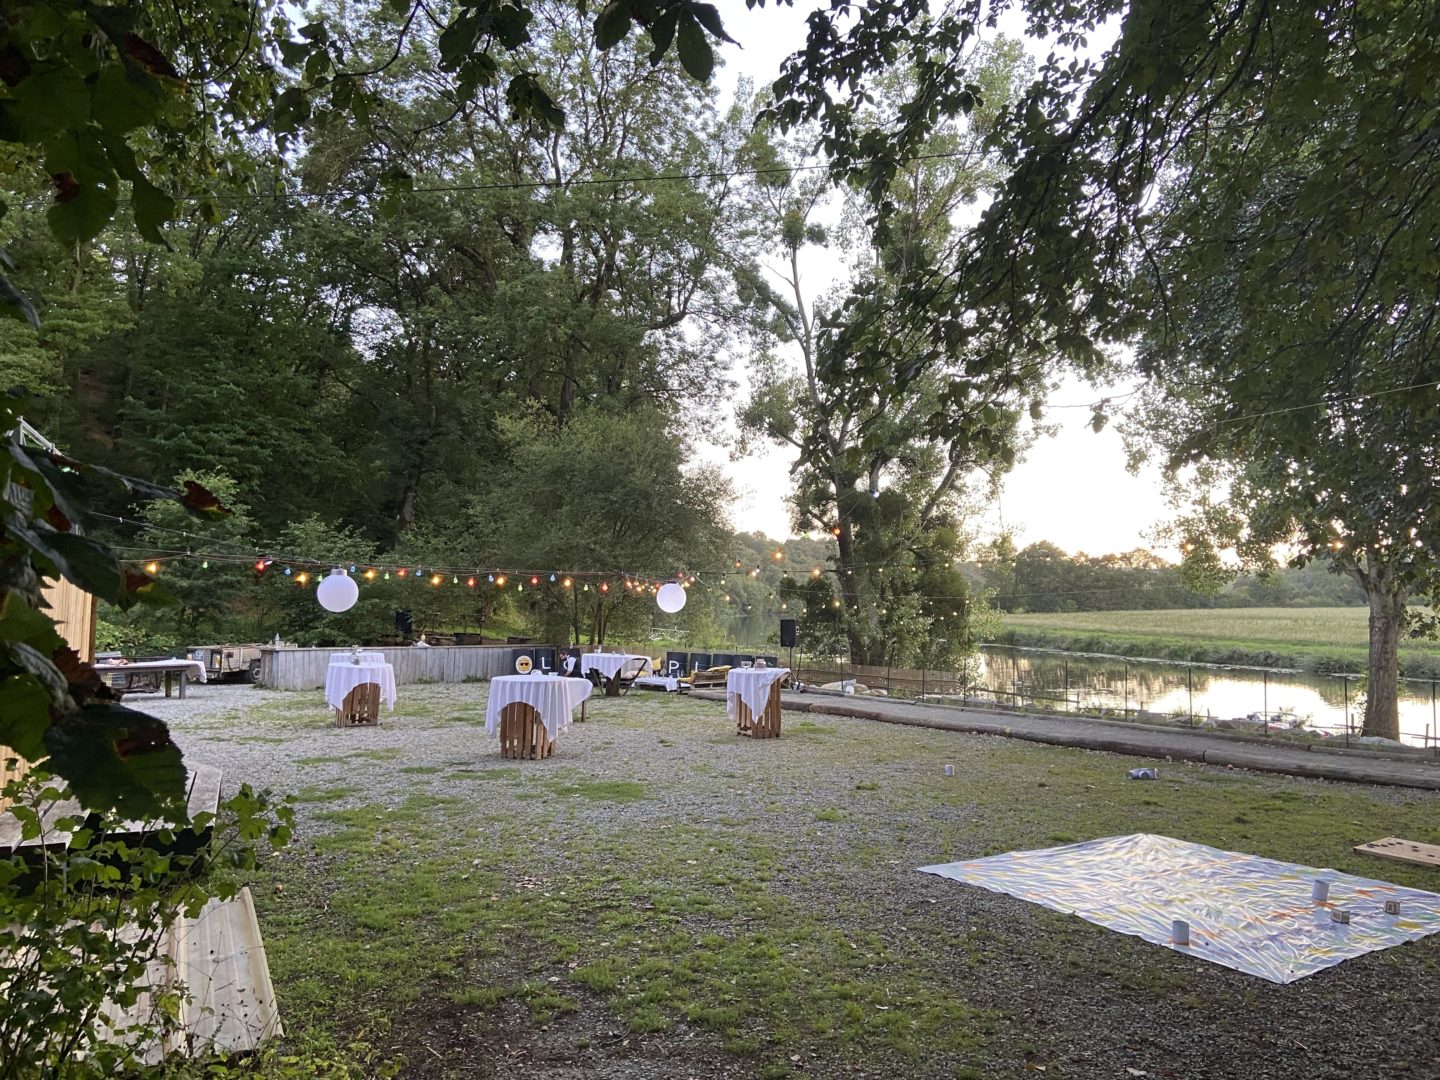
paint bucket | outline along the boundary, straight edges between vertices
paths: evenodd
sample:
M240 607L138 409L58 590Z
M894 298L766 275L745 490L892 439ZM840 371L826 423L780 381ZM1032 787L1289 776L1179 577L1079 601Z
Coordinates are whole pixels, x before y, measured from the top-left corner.
M1186 920L1172 920L1171 937L1172 944L1179 946L1190 946L1190 927Z
M1130 779L1147 780L1151 780L1158 779L1158 770L1151 768L1137 768L1129 771L1128 775Z
M1330 882L1325 879L1315 879L1312 886L1312 901L1319 903L1327 902Z
M953 765L944 765L944 775L948 777L955 775L955 769Z
M1351 913L1347 910L1336 908L1331 909L1331 918L1333 922L1344 924L1350 923L1351 919Z

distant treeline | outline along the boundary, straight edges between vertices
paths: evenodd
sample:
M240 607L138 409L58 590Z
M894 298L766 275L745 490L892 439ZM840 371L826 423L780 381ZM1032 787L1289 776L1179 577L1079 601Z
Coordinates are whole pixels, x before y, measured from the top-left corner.
M966 569L978 585L991 592L993 607L1008 613L1256 607L1339 607L1365 604L1364 593L1350 576L1333 572L1329 563L1316 562L1299 569L1281 569L1269 578L1241 575L1215 595L1203 595L1185 584L1179 567L1145 549L1101 556L1071 555L1049 542L1038 542L1010 554L1001 544L994 545Z

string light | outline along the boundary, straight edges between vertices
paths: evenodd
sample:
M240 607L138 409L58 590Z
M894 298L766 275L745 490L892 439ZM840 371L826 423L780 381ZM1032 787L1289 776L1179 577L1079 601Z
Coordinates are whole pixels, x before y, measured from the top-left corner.
M292 572L291 568L287 565L284 569L284 576L291 576Z
M364 577L368 580L373 581L376 576L376 572L373 568L369 568L364 572Z
M308 580L308 574L302 571L297 577L297 582L302 586L306 584Z
M533 574L530 579L530 583L532 587L538 586L539 582L539 577ZM552 574L551 580L554 580Z
M473 577L468 578L466 583L468 587L473 588L476 586L476 578L472 576Z
M495 582L498 588L503 588L505 585L507 580L505 575L501 574L496 577Z
M556 575L552 572L549 577L550 583L555 583L556 579ZM567 588L568 586L568 578L567 580Z
M403 578L407 576L407 570L404 568L398 568L397 573L398 577ZM387 580L388 578L388 572L387 574Z
M146 573L153 576L159 572L159 566L158 562L152 561L147 563L145 567Z
M572 579L568 576L564 578L564 579L562 584L564 588L569 589L572 585ZM553 574L551 580L555 580Z
M439 574L435 574L430 577L430 582L433 586L438 588L441 583L441 577Z
M609 587L608 582L602 582L599 590L603 593L609 593Z

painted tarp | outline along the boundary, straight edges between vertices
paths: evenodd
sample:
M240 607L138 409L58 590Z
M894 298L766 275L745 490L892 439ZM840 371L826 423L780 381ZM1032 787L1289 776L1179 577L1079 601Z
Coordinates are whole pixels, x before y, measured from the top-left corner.
M1440 895L1326 869L1313 868L1149 834L1137 834L918 868L925 872L1010 895L1283 985L1354 957L1440 932ZM1189 946L1172 943L1172 923L1179 919L1189 924ZM1311 899L1316 880L1328 882L1328 900ZM1349 923L1334 920L1335 910L1349 913ZM1386 901L1398 903L1398 914L1386 912Z

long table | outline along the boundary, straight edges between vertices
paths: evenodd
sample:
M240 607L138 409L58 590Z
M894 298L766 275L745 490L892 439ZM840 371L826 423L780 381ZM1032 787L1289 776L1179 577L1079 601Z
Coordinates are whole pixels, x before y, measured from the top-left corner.
M173 685L178 682L178 696L182 699L186 697L187 680L192 677L203 683L207 681L205 665L199 661L184 659L142 661L123 663L102 663L94 665L94 670L114 687L116 676L143 673L164 674L163 686L165 697L171 697ZM123 691L131 687L117 687Z

